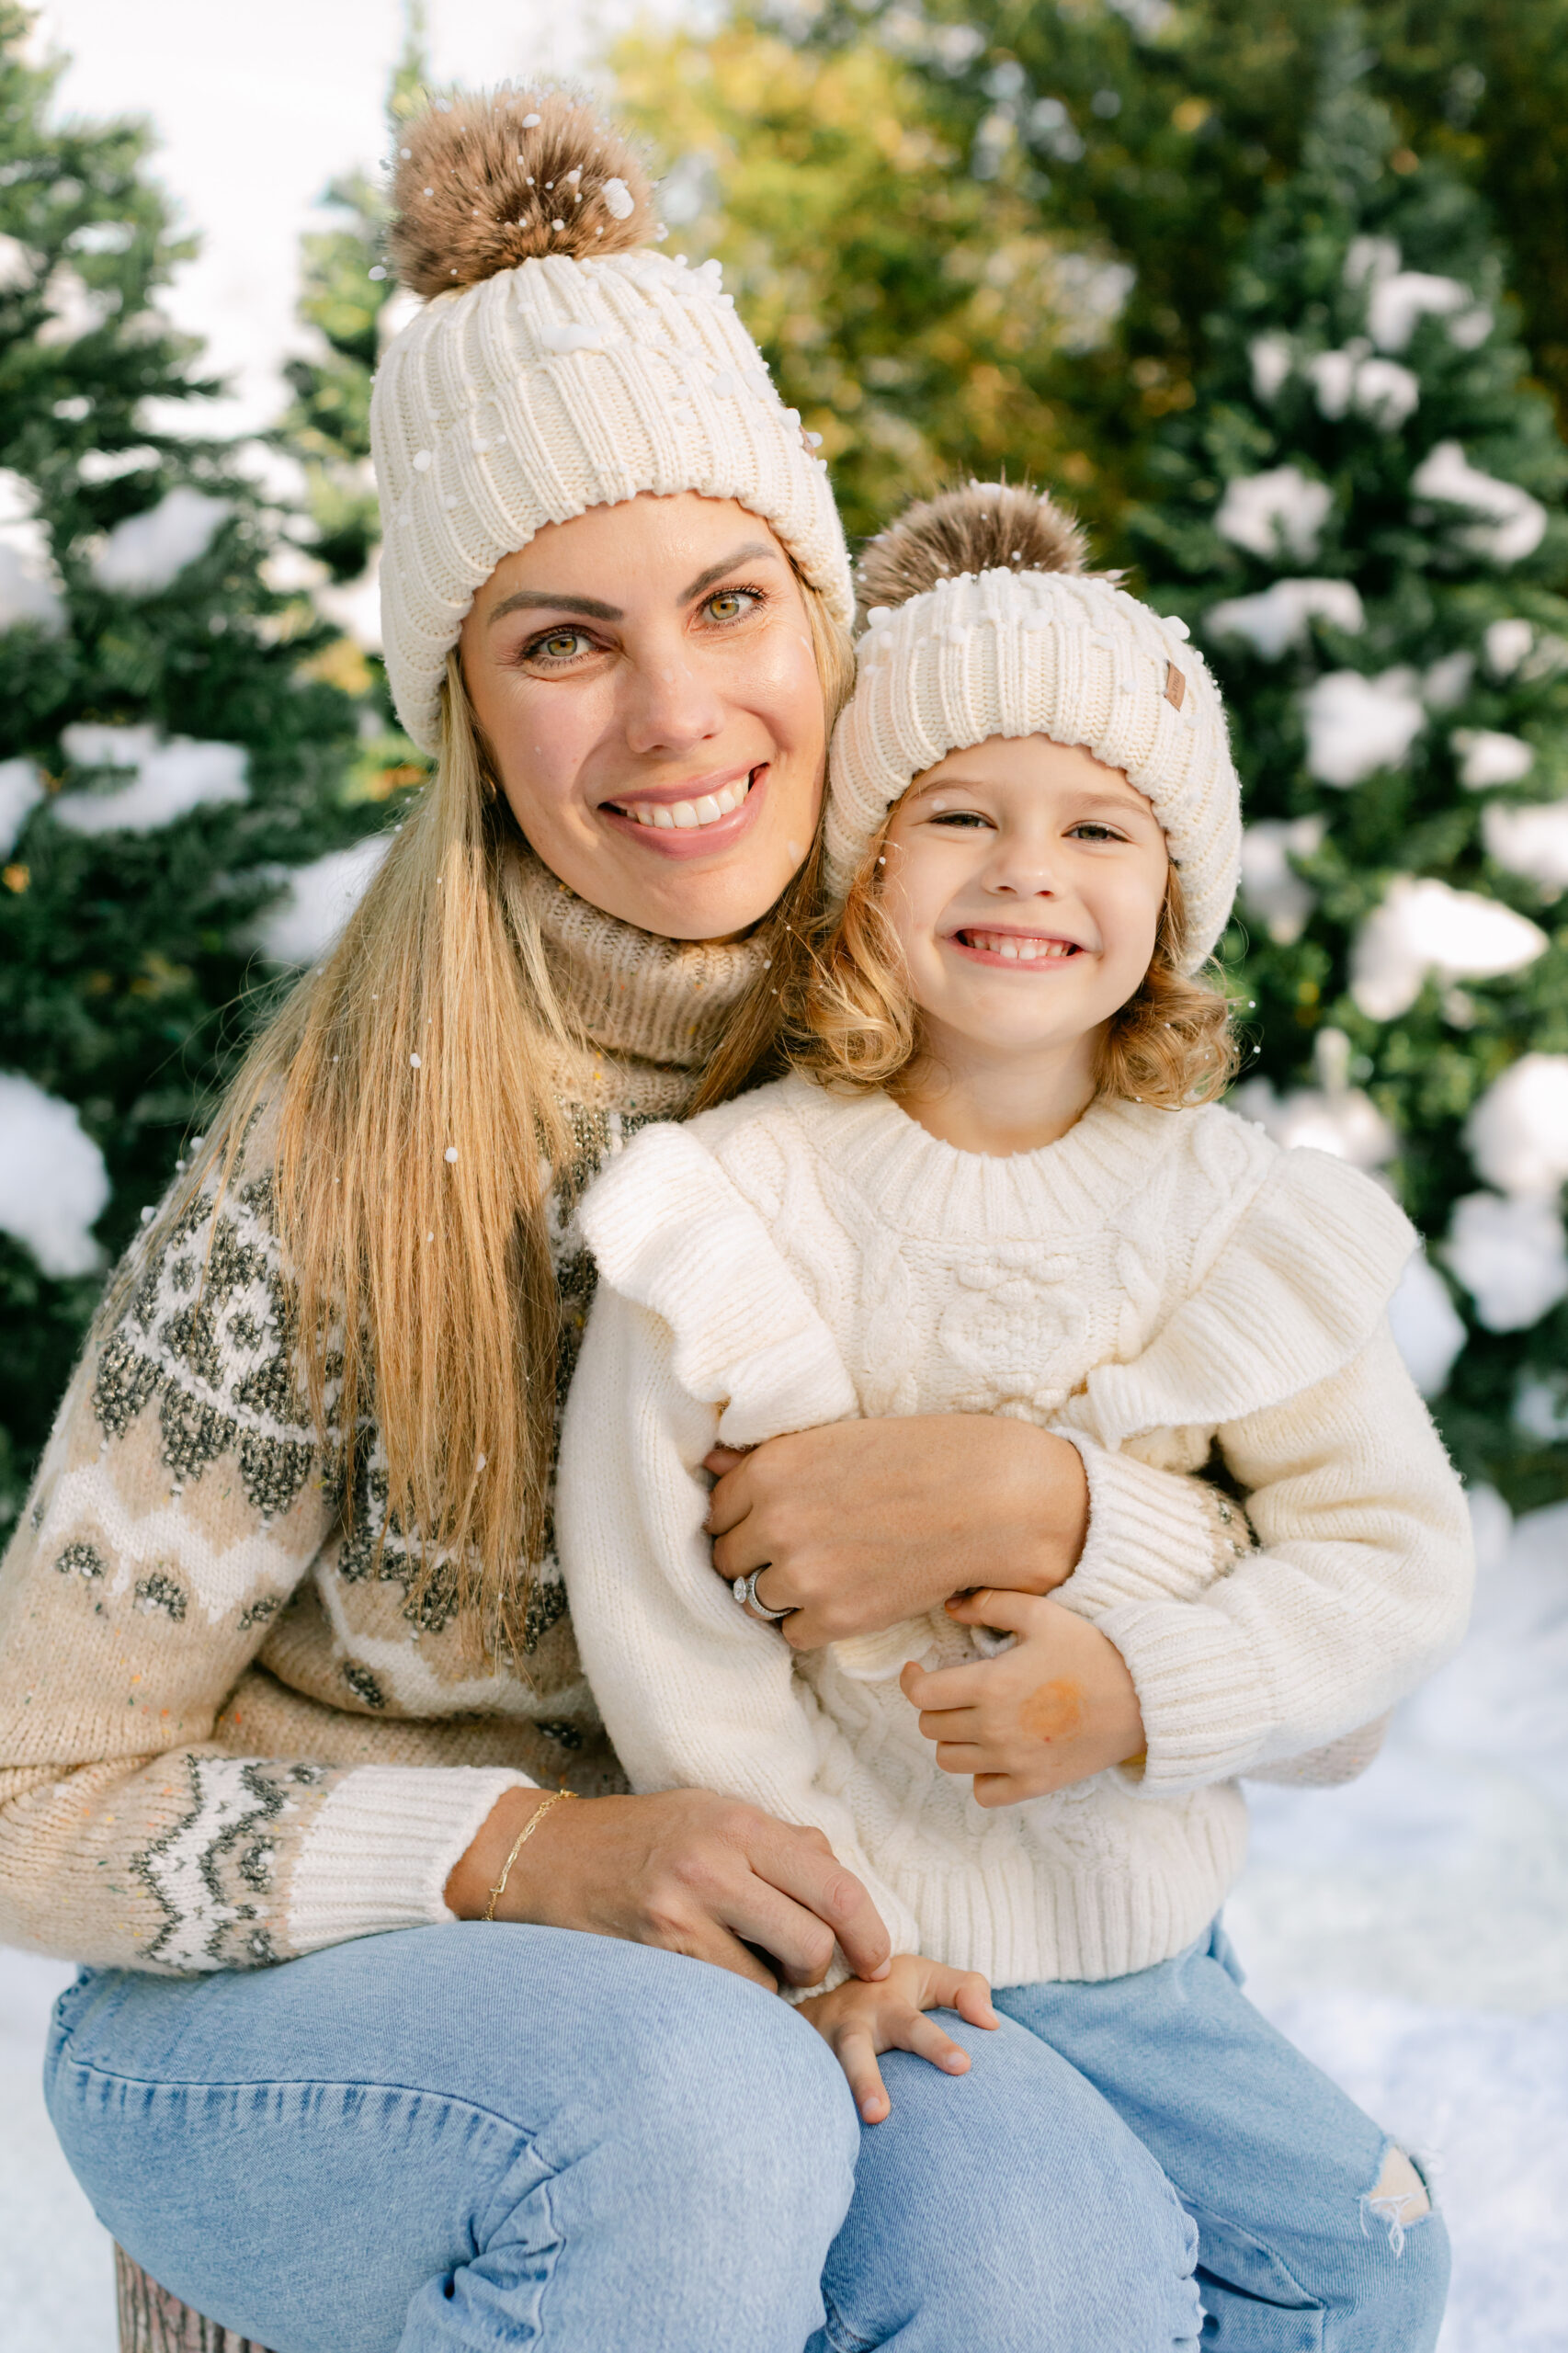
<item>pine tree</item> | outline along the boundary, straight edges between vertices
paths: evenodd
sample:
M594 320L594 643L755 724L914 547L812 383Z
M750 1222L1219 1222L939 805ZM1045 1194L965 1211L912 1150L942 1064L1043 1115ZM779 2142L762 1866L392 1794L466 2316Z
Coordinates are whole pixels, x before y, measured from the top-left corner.
M1409 169L1388 114L1368 93L1354 19L1331 35L1300 170L1266 200L1207 336L1211 359L1189 412L1165 421L1152 460L1156 497L1132 522L1153 600L1188 620L1229 700L1248 823L1240 918L1225 943L1257 1042L1256 1073L1240 1100L1291 1141L1320 1141L1387 1175L1427 1240L1432 1256L1410 1277L1398 1313L1457 1459L1525 1506L1568 1493L1562 1369L1568 1358L1568 1264L1557 1199L1568 1165L1568 606L1555 591L1568 549L1562 501L1568 466L1546 399L1530 387L1482 203L1439 164Z
M51 128L47 113L54 73L28 63L28 17L12 0L0 0L0 996L5 1042L0 1065L0 1525L16 1510L102 1277L169 1179L199 1101L225 1074L267 996L271 968L255 955L256 926L284 894L287 873L384 824L383 809L349 799L358 752L357 697L334 680L335 634L276 569L286 524L234 450L201 435L200 402L221 389L201 374L198 347L170 330L151 303L178 257L162 199L145 176L146 131L127 123Z

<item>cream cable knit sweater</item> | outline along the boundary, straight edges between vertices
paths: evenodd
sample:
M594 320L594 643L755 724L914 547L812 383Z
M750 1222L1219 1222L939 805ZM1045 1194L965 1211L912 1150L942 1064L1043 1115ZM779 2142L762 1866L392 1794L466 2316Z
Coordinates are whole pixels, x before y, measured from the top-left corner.
M1218 1107L1175 1114L1104 1098L1055 1146L1005 1161L964 1154L931 1138L885 1097L837 1099L793 1078L676 1128L650 1129L600 1177L581 1214L602 1279L562 1432L562 1559L586 1671L634 1788L707 1784L821 1829L873 1891L896 1944L1008 1982L1115 1976L1168 1958L1197 1934L1224 1897L1244 1856L1246 1813L1234 1777L1311 1750L1383 1711L1452 1649L1466 1620L1471 1554L1460 1487L1388 1334L1384 1310L1415 1237L1387 1197L1343 1164L1311 1151L1278 1152L1257 1129ZM795 1661L778 1632L740 1612L709 1565L701 1458L717 1438L739 1445L844 1416L996 1411L1057 1428L1082 1448L1094 1513L1085 1556L1058 1597L1098 1623L1130 1663L1148 1729L1148 1763L1001 1813L976 1808L967 1784L939 1773L895 1680L906 1657L970 1655L970 1636L938 1615ZM1173 1511L1171 1470L1196 1468L1216 1446L1243 1491L1261 1545L1223 1572L1194 1538L1192 1490Z

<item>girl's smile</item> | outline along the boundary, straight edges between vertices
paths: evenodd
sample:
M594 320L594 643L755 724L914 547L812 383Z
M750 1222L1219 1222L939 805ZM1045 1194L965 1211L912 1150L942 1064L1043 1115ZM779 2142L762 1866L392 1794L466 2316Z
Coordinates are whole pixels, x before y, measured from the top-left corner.
M1084 748L1037 737L993 739L953 754L915 779L888 821L881 904L895 938L919 1018L918 1057L899 1086L900 1101L930 1131L966 1149L994 1154L1034 1149L1065 1132L1094 1093L1105 1026L1142 983L1154 950L1170 869L1164 833L1146 797Z

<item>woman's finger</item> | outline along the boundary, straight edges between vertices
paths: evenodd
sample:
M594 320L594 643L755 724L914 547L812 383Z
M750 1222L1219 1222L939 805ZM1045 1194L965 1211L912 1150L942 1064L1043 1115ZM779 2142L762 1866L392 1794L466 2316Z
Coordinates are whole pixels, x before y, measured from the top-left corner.
M877 2062L877 2046L870 2029L863 2024L846 2024L832 2036L832 2045L847 2079L858 2115L868 2125L884 2121L892 2108Z
M722 1536L736 1528L751 1511L754 1500L748 1475L749 1455L733 1455L732 1449L717 1449L705 1459L710 1470L722 1463L710 1498L705 1528L710 1536Z
M887 1976L892 1942L870 1896L858 1879L836 1859L830 1847L797 1828L748 1810L745 1852L750 1872L744 1886L745 1917L726 1911L726 1923L744 1938L760 1943L784 1964L792 1983L812 1984L824 1973L831 1959L831 1949L807 1974L799 1964L816 1964L823 1927L832 1932L856 1976L871 1981ZM782 1915L789 1941L777 1943L771 1923ZM770 1923L763 1932L747 1924L753 1918ZM801 1939L807 1914L812 1934Z

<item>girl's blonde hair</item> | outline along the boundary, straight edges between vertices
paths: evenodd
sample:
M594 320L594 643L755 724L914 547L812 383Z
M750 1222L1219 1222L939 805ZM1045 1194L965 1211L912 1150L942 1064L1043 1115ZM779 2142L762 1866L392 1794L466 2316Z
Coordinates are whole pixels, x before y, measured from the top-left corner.
M549 1188L571 1153L569 1061L581 1044L570 1006L560 1001L521 874L525 847L470 707L456 651L448 659L438 762L337 943L261 1030L212 1119L209 1140L107 1299L102 1320L112 1321L160 1244L215 1180L221 1200L258 1110L276 1125L272 1199L291 1290L291 1338L309 1412L351 1511L358 1458L378 1427L386 1463L383 1529L396 1533L415 1562L412 1607L436 1584L461 1614L471 1651L522 1653L530 1569L546 1549L556 1426L559 1304L551 1245ZM801 582L829 732L853 679L850 639L816 591ZM798 926L812 884L803 873L765 920L766 936ZM750 1009L744 1034L753 1062L767 1059L778 1026L777 1004Z
M898 1093L898 1082L920 1052L919 1016L899 945L882 904L880 883L885 824L866 854L840 911L824 911L785 933L769 981L778 990L781 1053L790 1065L825 1086ZM1232 1005L1216 977L1183 973L1185 913L1179 872L1171 865L1152 960L1141 985L1108 1023L1099 1049L1098 1091L1172 1109L1216 1099L1234 1077L1240 1055L1231 1027Z

